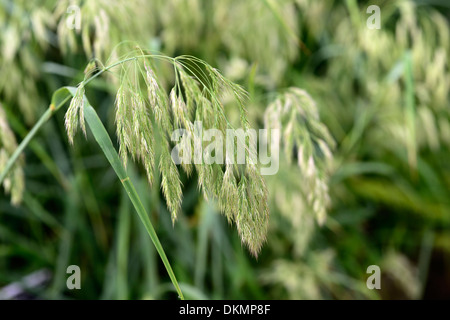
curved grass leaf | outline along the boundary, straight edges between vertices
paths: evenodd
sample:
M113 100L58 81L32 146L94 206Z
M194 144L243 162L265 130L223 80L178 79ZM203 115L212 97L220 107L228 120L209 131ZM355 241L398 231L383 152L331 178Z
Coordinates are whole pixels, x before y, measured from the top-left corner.
M147 213L139 197L133 184L127 174L106 130L94 109L92 107L85 98L84 112L84 116L87 123L96 140L119 178L121 182L136 210L162 260L172 282L181 300L185 300L178 283L165 253L155 231Z

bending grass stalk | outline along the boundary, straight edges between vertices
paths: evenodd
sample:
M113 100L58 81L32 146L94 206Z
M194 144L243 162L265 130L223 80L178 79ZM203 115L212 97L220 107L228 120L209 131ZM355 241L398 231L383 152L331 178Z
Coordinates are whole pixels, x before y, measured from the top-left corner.
M151 239L162 260L172 282L181 300L185 300L182 293L173 271L165 253L155 231L147 213L130 179L127 174L106 130L94 109L87 102L84 107L84 116L87 123L95 138L120 180L135 208Z
M57 106L51 105L41 117L26 137L22 141L8 161L4 169L0 174L0 184L2 183L8 173L16 162L20 155L30 142L43 125L50 119L52 115L68 101L72 97L69 95L60 102Z

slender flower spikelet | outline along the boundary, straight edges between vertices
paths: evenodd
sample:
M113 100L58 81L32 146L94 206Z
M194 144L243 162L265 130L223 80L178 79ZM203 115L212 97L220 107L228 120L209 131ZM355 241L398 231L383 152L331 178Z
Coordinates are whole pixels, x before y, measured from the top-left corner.
M116 123L116 132L119 142L119 154L125 167L127 166L127 145L129 145L128 138L129 134L129 128L127 120L129 117L128 106L127 102L125 98L125 94L123 86L120 86L117 92L116 97L115 103L116 107L116 115L115 119Z
M133 118L133 128L136 141L134 144L136 148L133 153L140 159L143 164L147 174L148 180L151 184L153 180L154 158L154 137L152 123L144 100L138 92L133 92L131 101Z
M222 186L224 177L224 173L221 165L217 164L213 163L215 164L212 164L212 169L214 174L213 177L213 188L212 192L214 199L218 199L220 201L222 193ZM222 213L226 214L227 213L222 210ZM219 204L219 209L220 207L220 203Z
M185 103L175 92L175 88L173 88L170 93L170 97L172 112L174 119L174 125L178 128L183 128L187 130L191 133L192 133L192 124L189 118L188 114L188 110Z
M244 176L242 176L238 186L238 213L235 219L238 232L241 236L241 241L248 244L250 251L254 254L256 250L254 248L255 243L251 237L252 230L251 227L255 227L252 224L253 221L249 218L252 213L251 213L249 205L248 197L247 182L247 178Z
M23 193L25 189L25 181L23 169L21 167L17 166L13 171L12 175L11 198L11 203L15 206L19 205L22 201ZM23 159L22 161L22 166L23 164Z
M239 198L237 184L236 179L233 172L233 165L227 165L223 179L222 187L220 197L220 201L219 203L223 212L224 212L230 224L238 214L238 210L239 210L238 206Z
M148 99L150 104L150 108L154 115L156 121L163 130L164 133L170 135L173 129L168 106L167 96L158 83L155 73L147 63L148 62L144 62L144 66L146 73L146 80L148 95Z
M74 96L71 101L68 109L65 115L65 125L69 140L70 144L73 144L73 139L77 130L79 124L85 136L86 132L84 118L84 95L85 91L83 82L81 83L78 88Z
M184 70L180 72L180 79L183 86L186 99L186 104L188 112L187 116L190 118L194 113L196 106L196 102L201 100L202 94L199 87L198 82L194 78L189 76Z
M183 151L181 155L184 158L190 159L191 161L182 161L181 164L183 168L189 176L193 170L192 160L193 158L193 150L194 150L192 141L194 136L194 126L190 119L188 115L189 113L186 105L182 98L175 93L175 88L172 88L170 95L170 101L172 113L174 120L174 124L175 128L183 129L187 132L180 138L181 140L180 144Z
M158 103L159 95L158 97L159 86L156 80L155 74L154 73L150 66L144 60L144 66L146 73L146 82L148 91L148 95L149 101L151 106L156 106Z
M247 164L246 169L248 177L248 201L250 213L247 220L248 226L246 230L250 234L243 234L243 238L250 238L247 242L252 244L249 247L252 253L256 256L260 250L261 246L265 242L268 226L269 217L268 200L268 192L266 184L255 165Z
M179 174L177 169L168 151L168 144L162 150L160 161L160 170L162 178L161 181L161 185L164 195L166 199L167 205L171 213L172 221L175 221L181 208L182 191L181 186L181 182L179 178Z
M155 143L154 138L154 132L151 118L144 99L137 88L120 86L116 96L116 130L119 141L119 154L126 168L128 155L129 153L134 160L137 159L142 163L146 172L149 183L152 184L153 180L154 164L154 147Z
M3 181L3 185L5 192L11 194L11 203L14 205L18 205L21 203L23 194L25 187L25 180L23 171L24 159L22 155L12 169ZM16 149L17 145L16 139L8 124L6 115L1 104L0 105L0 172L3 171L9 159Z

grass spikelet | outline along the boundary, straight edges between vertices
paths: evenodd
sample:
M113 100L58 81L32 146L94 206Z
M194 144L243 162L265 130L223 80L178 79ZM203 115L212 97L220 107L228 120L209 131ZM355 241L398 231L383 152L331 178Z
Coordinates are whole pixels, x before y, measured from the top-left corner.
M138 92L133 92L132 104L133 108L132 112L133 114L133 125L136 142L132 145L136 145L136 150L133 151L143 164L146 171L149 183L152 184L153 179L154 159L154 145L155 143L152 122L144 100Z
M127 164L127 147L130 143L129 141L130 129L127 120L129 116L128 108L128 104L125 97L125 91L123 87L124 86L120 86L117 92L116 97L115 106L116 104L116 132L118 137L119 143L119 154L121 158L125 168L126 168Z
M251 253L256 257L260 250L263 241L261 241L260 236L260 232L265 230L260 230L258 225L254 218L254 214L251 210L248 197L248 184L246 176L242 176L238 188L238 195L239 199L238 203L239 211L236 217L236 223L237 229L242 241L248 248Z
M178 128L183 128L189 131L190 132L192 132L192 124L189 119L188 116L188 111L185 103L181 97L177 95L175 91L176 91L174 87L171 91L170 96L171 108L174 119L174 125Z
M288 163L292 163L295 157L304 180L304 192L306 200L311 210L320 224L324 223L326 215L326 208L328 207L330 200L328 193L328 177L333 158L331 150L335 147L335 143L331 135L326 127L320 120L317 107L315 102L307 92L298 88L290 88L284 93L280 95L268 108L265 115L265 124L267 128L278 128L282 130L284 150Z
M162 150L159 167L162 179L161 180L161 187L167 203L167 205L171 214L172 222L176 222L175 221L181 208L182 192L181 183L178 171L175 164L172 159L168 151L168 144L166 148L162 148Z
M199 164L195 166L198 174L198 187L202 192L206 200L210 199L212 195L211 192L213 184L212 182L213 178L213 170L211 166L209 165L203 164Z
M169 111L169 105L166 93L161 87L153 70L147 62L144 62L144 66L146 73L146 80L149 103L150 103L150 108L153 112L156 121L161 127L165 133L170 135L173 129L172 122Z
M15 206L18 206L22 201L23 194L25 189L25 182L24 173L22 168L18 166L16 166L13 171L12 177L11 196L11 204Z
M3 181L3 187L6 193L10 193L11 197L11 203L16 206L21 203L23 194L25 187L25 181L23 169L24 161L23 154L12 168L12 171L7 174ZM0 104L0 172L2 172L6 166L9 158L13 153L17 147L16 139L8 124L5 112L1 103Z
M183 86L185 95L186 97L187 117L190 118L193 116L197 103L201 98L202 95L198 84L193 77L189 76L183 69L180 73L180 79Z
M236 179L233 172L233 165L227 165L226 168L225 173L223 177L223 181L221 191L219 204L220 204L222 210L225 214L229 223L233 222L238 213L239 198L237 184Z
M65 115L65 125L68 137L69 143L73 145L73 140L78 128L79 124L84 134L86 135L85 125L84 120L83 105L84 107L84 95L85 91L83 82L78 87L76 93L72 99L70 103L69 107Z
M253 253L256 257L266 239L269 219L268 196L268 192L266 184L263 178L260 174L255 165L247 164L246 169L249 181L248 185L249 205L251 214L250 217L251 218L253 227L252 232L252 247Z
M128 155L131 155L133 160L138 160L143 164L149 183L152 184L153 180L153 175L155 164L154 153L154 147L155 143L154 136L154 132L152 124L152 119L145 100L141 95L138 89L131 85L123 84L118 90L116 97L116 130L119 141L119 154L126 168Z

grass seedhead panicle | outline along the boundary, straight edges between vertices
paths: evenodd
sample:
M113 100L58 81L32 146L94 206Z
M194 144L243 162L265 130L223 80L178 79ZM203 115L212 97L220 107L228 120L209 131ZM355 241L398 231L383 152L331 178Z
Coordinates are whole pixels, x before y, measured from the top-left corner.
M307 201L319 224L324 224L326 217L326 209L329 204L330 200L328 193L328 178L333 160L331 150L335 147L335 143L327 128L320 120L317 107L315 102L307 92L298 88L289 88L287 91L277 97L277 99L270 104L266 111L265 118L265 124L266 128L276 128L281 129L284 143L284 151L288 162L291 163L296 158L299 167L305 183Z
M225 165L211 162L206 153L194 155L195 147L205 147L204 143L195 133L195 121L201 121L204 129L217 129L224 133L228 129L233 129L224 112L223 100L224 92L231 93L240 112L240 124L245 130L250 128L245 107L247 95L244 89L224 77L219 71L203 61L191 56L182 56L175 58L158 55L145 54L140 50L113 65L122 65L118 89L115 102L115 114L116 132L119 144L119 154L125 167L129 157L142 163L151 185L157 167L161 180L161 186L173 223L181 211L182 187L179 170L184 170L189 177L195 169L198 175L198 185L206 199L215 199L228 220L235 223L242 240L253 254L257 255L265 239L268 224L267 189L263 179L255 165L233 165L229 162ZM67 132L71 144L78 125L85 131L83 117L84 81L79 86L71 102L65 118ZM188 163L183 161L178 169L172 155L172 134L175 129L181 129L186 132L181 139L186 154L192 161ZM169 91L164 89L154 67L156 59L173 64L175 83ZM250 159L250 142L245 141L246 160ZM194 162L195 156L200 156L201 163ZM158 156L160 164L154 165ZM158 139L158 149L154 146ZM112 67L106 67L102 72Z

